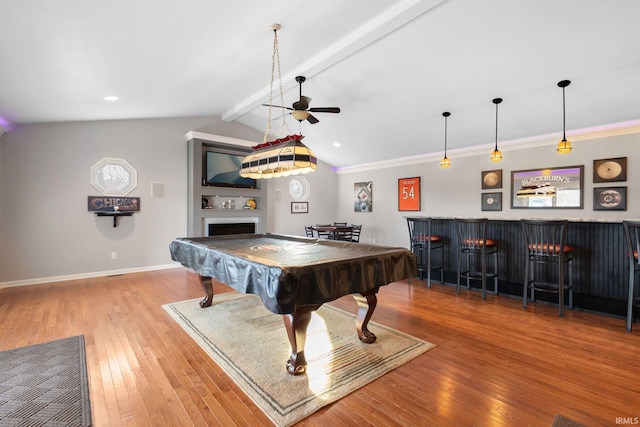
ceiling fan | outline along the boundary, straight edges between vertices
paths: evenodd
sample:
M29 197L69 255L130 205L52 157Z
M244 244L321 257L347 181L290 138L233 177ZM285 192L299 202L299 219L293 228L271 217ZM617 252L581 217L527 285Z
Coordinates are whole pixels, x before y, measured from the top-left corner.
M302 83L307 79L303 76L298 76L294 79L299 83L299 100L293 103L291 107L278 106L269 104L261 104L264 106L279 108L283 108L291 111L291 115L300 122L307 120L309 123L314 124L320 121L310 113L340 113L340 107L319 107L309 108L310 98L302 95Z

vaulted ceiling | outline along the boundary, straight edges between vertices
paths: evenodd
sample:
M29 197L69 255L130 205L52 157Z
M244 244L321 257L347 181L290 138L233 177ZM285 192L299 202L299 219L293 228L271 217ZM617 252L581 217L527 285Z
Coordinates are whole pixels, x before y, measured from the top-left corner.
M498 140L503 141L562 134L562 92L557 83L565 78L573 81L566 89L566 124L568 132L640 119L640 0L326 0L310 2L279 0L266 1L158 0L23 0L1 2L0 25L0 124L7 132L23 123L199 116L210 116L239 122L263 132L267 125L269 92L274 22L283 25L278 34L285 106L298 100L297 74L306 76L302 94L312 98L311 107L341 107L341 114L315 113L318 124L300 123L287 115L287 128L281 129L281 120L271 122L274 135L301 132L318 157L336 168L443 151L444 110L453 113L448 120L448 150L495 143L495 98L500 96ZM117 102L103 101L105 95L118 95ZM273 102L281 104L277 86Z

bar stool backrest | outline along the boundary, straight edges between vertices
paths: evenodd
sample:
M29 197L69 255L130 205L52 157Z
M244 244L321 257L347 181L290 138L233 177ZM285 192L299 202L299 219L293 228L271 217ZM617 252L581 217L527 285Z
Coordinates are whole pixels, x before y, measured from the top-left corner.
M623 223L626 245L626 255L629 261L629 266L634 265L636 270L640 269L640 263L638 254L640 253L640 221L628 221L624 220Z
M529 257L544 258L558 257L563 258L573 249L566 244L566 239L568 220L542 220L522 219L523 231L525 236Z
M411 248L412 246L423 244L429 241L432 237L432 219L427 217L415 217L411 218L407 218L407 221L409 232Z
M456 218L456 228L459 242L462 250L481 251L486 250L487 244L490 246L494 244L492 241L487 241L486 234L488 219L486 218Z

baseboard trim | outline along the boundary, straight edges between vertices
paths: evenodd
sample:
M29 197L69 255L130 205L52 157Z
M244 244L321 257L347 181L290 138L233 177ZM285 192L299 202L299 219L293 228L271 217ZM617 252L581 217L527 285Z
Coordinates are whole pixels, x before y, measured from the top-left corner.
M58 282L107 276L117 275L140 272L177 268L181 266L179 263L174 263L170 264L152 266L124 269L85 273L69 275L29 279L6 282L0 282L0 289L9 287L33 285L37 284Z

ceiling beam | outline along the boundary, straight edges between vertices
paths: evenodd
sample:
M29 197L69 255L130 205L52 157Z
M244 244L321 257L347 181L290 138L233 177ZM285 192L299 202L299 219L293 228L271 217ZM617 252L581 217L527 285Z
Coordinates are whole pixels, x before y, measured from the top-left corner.
M286 73L282 76L282 84L285 91L297 86L294 76L301 75L311 77L332 66L408 23L418 17L428 12L447 0L403 0L342 38L307 61L295 67L293 71ZM232 121L238 118L264 103L270 92L270 86L265 87L246 98L222 114L222 121Z

